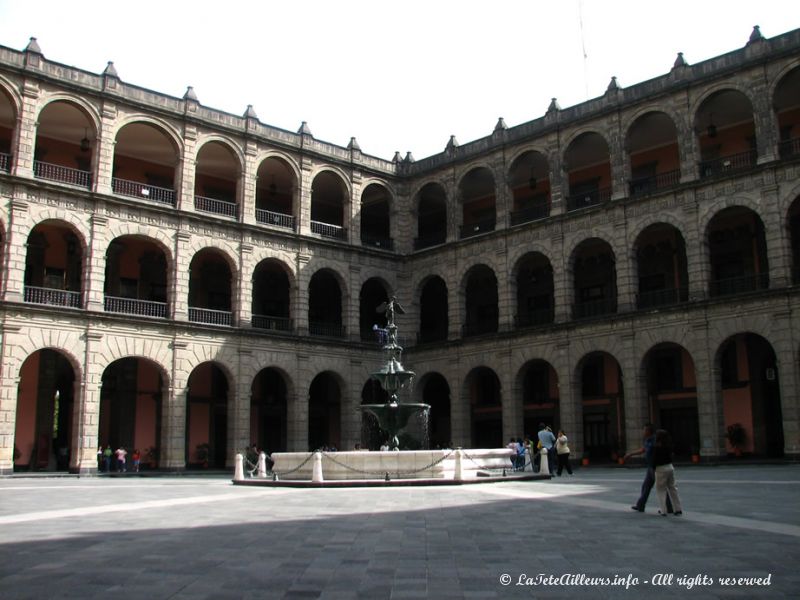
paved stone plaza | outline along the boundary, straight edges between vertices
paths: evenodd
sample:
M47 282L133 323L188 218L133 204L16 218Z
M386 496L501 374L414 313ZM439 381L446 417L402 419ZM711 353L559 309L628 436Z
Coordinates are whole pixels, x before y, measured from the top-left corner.
M626 598L800 598L800 466L680 467L677 476L686 514L682 517L658 517L653 496L644 515L630 510L643 475L642 469L583 469L573 477L544 482L513 482L450 487L331 489L309 490L233 487L227 479L182 477L118 478L0 478L0 596L3 600L64 598L225 600L275 598ZM719 578L763 578L769 586L719 585ZM564 586L515 585L529 576L534 583L551 576ZM630 587L597 584L589 578L630 581ZM688 589L687 574L695 584L705 576L715 584Z

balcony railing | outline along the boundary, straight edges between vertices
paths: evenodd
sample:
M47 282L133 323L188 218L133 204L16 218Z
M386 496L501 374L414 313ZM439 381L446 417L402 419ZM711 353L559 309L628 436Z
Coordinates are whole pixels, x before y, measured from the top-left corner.
M520 328L533 327L546 324L550 324L554 322L554 311L551 307L545 309L533 310L520 314L515 317L515 328Z
M442 230L442 232L421 237L415 238L414 241L414 250L419 250L443 244L446 242L446 232Z
M498 331L498 324L496 320L485 320L471 323L467 323L462 326L462 336L466 337L499 332Z
M432 331L421 331L417 333L417 344L425 344L437 342L445 342L447 339L447 330L434 330Z
M47 288L28 286L26 285L24 289L24 301L28 303L61 306L73 308L81 308L81 293L79 292Z
M195 209L199 211L233 218L237 218L238 214L238 208L236 204L231 202L200 196L195 196Z
M189 321L193 322L227 326L232 326L232 312L207 309L201 308L189 307Z
M254 315L251 316L251 326L255 329L288 332L293 332L293 324L291 318L262 315Z
M712 160L699 162L701 178L708 178L727 175L727 174L750 169L756 165L757 154L755 150L752 150L731 155Z
M650 194L659 190L675 186L680 182L680 170L674 170L669 172L661 173L647 177L634 179L629 182L630 196L640 196Z
M513 226L549 217L549 206L547 202L538 204L525 208L516 211L512 211L510 215L510 224Z
M740 277L716 280L711 282L711 296L722 296L740 294L769 288L768 273L761 273Z
M637 299L637 307L640 309L646 309L677 304L688 300L688 289L684 287L679 288L673 288L657 290L653 290L639 293Z
M461 225L461 239L467 238L489 232L494 231L496 224L496 220L493 216L492 218L479 221L467 224Z
M120 313L163 318L167 318L167 303L151 301L109 296L105 296L104 301L104 311L109 312Z
M780 142L779 147L779 156L782 158L788 158L794 156L800 155L800 138L794 138Z
M172 206L175 206L176 193L173 189L169 189L146 184L117 178L112 178L112 189L115 194L131 197L146 199Z
M34 161L34 175L36 178L63 183L89 189L91 188L92 178L91 172L39 161Z
M571 211L592 206L600 205L609 201L611 197L612 189L609 187L575 194L568 196L568 210Z
M340 338L345 338L346 329L344 325L335 323L315 322L309 322L309 335L318 336Z
M393 250L393 242L391 238L380 237L378 236L373 236L366 234L362 233L361 237L361 241L363 246L368 246L382 249L387 250Z
M611 314L615 313L617 309L617 302L614 297L609 299L604 299L580 302L573 305L573 319L582 319Z
M267 224L294 230L295 228L295 221L294 216L262 209L256 209L256 220L258 223Z
M346 231L343 227L336 225L314 221L312 220L310 224L312 233L314 233L326 237L344 240L346 237Z
M0 152L0 171L5 172L10 172L11 168L12 156L11 154L5 153Z

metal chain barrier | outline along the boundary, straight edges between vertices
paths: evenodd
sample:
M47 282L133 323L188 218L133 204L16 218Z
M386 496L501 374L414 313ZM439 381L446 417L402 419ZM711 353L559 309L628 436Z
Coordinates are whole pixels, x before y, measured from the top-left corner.
M479 464L475 459L475 458L468 454L463 448L462 451L463 455L475 465L479 469L490 471L506 471L506 467L500 467L496 465L488 466ZM522 469L516 469L511 467L512 472L523 472L527 466L531 465L532 460L528 460ZM531 467L531 471L533 471L533 467ZM509 459L511 458L509 455Z
M388 474L388 470L365 470L350 466L336 459L332 454L322 451L321 454L337 465L347 470L365 475L382 476ZM447 453L431 462L427 465L418 469L403 471L391 471L396 478L402 475L409 475L419 473L430 469L447 459L455 451L451 449Z
M312 452L307 456L305 460L296 467L292 469L285 471L275 471L274 468L271 472L275 475L281 477L291 474L299 470L309 462L313 457L314 453Z

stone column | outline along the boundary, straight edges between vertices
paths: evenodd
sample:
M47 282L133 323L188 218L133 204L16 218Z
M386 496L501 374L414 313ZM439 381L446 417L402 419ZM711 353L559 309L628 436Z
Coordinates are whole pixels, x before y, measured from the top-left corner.
M356 342L360 342L360 296L361 266L350 264L348 271L348 280L346 289L342 289L342 322L346 328L346 337L351 341Z
M4 241L3 261L5 274L0 281L3 292L3 298L8 301L22 302L24 297L24 280L27 250L26 249L27 239L31 229L30 217L28 211L28 202L23 199L13 198L9 203L9 220L7 232Z
M27 78L22 81L22 107L17 117L16 136L16 145L12 148L13 160L13 175L24 178L33 178L33 171L34 155L38 123L36 120L39 107L39 89L37 80Z
M308 266L311 256L298 253L297 255L296 276L294 280L295 290L293 296L293 306L291 312L293 319L295 331L302 336L308 335L309 331L309 322L308 318L309 302L308 286L310 281L311 273L308 273Z
M553 273L553 286L554 320L556 324L571 321L571 306L574 293L573 292L572 270L569 261L569 257L565 255L563 232L559 229L554 229L551 241L552 252L551 256Z
M171 290L170 317L177 321L188 321L188 301L191 257L189 247L192 237L190 233L183 231L176 231L174 238L174 262L171 280Z
M714 359L715 349L709 347L708 330L708 325L704 318L694 318L689 324L694 342L692 355L694 362L696 377L696 388L700 445L700 455L705 459L715 459L726 454L724 432L724 419L721 383L721 375L718 363Z
M703 300L708 297L710 270L708 251L708 246L705 239L705 233L699 229L698 217L699 217L697 204L702 198L695 198L688 193L680 200L683 207L683 228L681 233L685 236L685 247L687 262L687 272L689 301L696 301Z
M623 355L618 358L623 375L624 425L625 443L619 449L621 455L641 447L641 433L643 425L649 420L647 385L646 377L640 365L637 361L635 332L631 331L621 334L622 341Z
M239 182L239 206L240 210L239 221L244 223L253 225L256 224L256 198L258 165L256 161L258 146L254 140L245 140L244 149L245 160Z
M3 367L0 371L0 476L13 473L13 458L18 392L20 379L19 374L22 363L26 357L14 356L18 346L15 339L20 330L19 326L0 322L0 356Z
M98 193L109 195L113 193L112 189L114 154L116 141L114 136L117 114L116 106L112 101L104 100L101 109L101 118L94 148L95 177L94 188Z
M308 427L309 403L309 391L311 380L311 376L308 362L310 357L305 354L297 354L297 375L293 394L287 394L287 424L288 452L305 452L309 450Z
M92 310L100 312L104 311L106 254L107 242L106 235L108 220L104 215L94 214L91 218L91 239L87 242L86 271L83 279L84 297L84 304L88 310Z
M522 394L515 384L515 379L511 370L510 362L512 353L510 349L501 349L498 354L502 364L502 370L497 374L500 381L502 393L501 397L502 403L502 437L503 443L513 436L515 439L525 434L523 430L523 415Z
M238 276L234 292L235 306L233 307L236 326L242 328L250 328L252 316L252 254L253 248L252 244L242 241L239 246L240 256L239 254Z
M615 261L617 297L617 312L621 313L636 310L636 285L637 279L635 271L636 265L632 255L634 250L628 239L627 221L623 212L619 211L615 216L613 248L616 260Z
M769 288L781 288L790 285L792 281L792 263L791 242L788 229L784 225L784 217L781 213L777 185L773 184L761 188L761 207L759 211L760 215L763 220L768 262Z
M350 196L349 201L345 207L343 225L346 231L346 238L352 245L361 246L361 211L362 207L361 202L361 186L362 176L359 170L352 168L351 175Z
M347 387L346 394L342 396L340 421L341 429L341 450L352 450L356 443L361 443L361 412L359 408L361 401L361 390L364 383L365 371L364 365L360 359L351 359L350 364L349 384Z
M188 360L188 343L182 340L174 339L172 343L173 360L170 386L162 405L162 429L160 445L159 467L163 469L178 470L184 470L186 465L186 432L188 373L185 368Z
M194 204L197 150L197 129L194 125L187 123L184 127L184 133L183 137L184 143L183 156L179 157L175 170L176 176L175 188L177 193L176 206L177 209L189 212L195 212Z
M448 322L449 320L447 340L454 340L462 338L462 328L465 321L464 304L464 297L460 285L460 281L451 281L447 283L448 299ZM449 263L448 268L446 272L457 276L457 261L453 259Z
M236 453L244 451L255 440L251 439L251 402L252 386L251 367L252 355L250 350L239 348L238 353L238 370L235 384L229 387L228 404L228 444L229 448L226 457L226 466L232 467Z
M506 248L502 248L496 252L496 269L494 270L497 281L498 307L498 332L512 331L514 327L514 317L516 310L516 304L510 279L512 275L511 271L511 267L508 263L508 253Z
M558 378L559 400L559 419L561 427L567 435L572 458L581 458L583 451L583 415L580 393L580 386L575 385L574 376L574 367L570 353L570 342L568 338L564 337L555 342L556 356L556 362L552 365ZM534 435L533 431L527 433Z
M796 367L800 362L798 355L798 342L792 333L797 330L792 321L792 311L787 309L779 311L772 316L775 321L775 333L773 337L774 349L777 360L777 364L782 423L784 442L784 454L786 458L797 460L800 456L800 404L798 400L798 371Z
M313 182L312 175L313 164L310 158L302 156L300 160L300 166L301 170L300 175L299 188L297 192L298 202L296 217L296 232L302 235L311 235L311 209L312 187Z
M70 463L69 467L71 472L82 473L93 473L97 471L97 450L99 443L99 433L102 379L103 372L99 367L101 363L98 356L103 353L103 334L96 331L87 330L85 337L85 351L83 365L83 380L75 383L73 436L71 442Z

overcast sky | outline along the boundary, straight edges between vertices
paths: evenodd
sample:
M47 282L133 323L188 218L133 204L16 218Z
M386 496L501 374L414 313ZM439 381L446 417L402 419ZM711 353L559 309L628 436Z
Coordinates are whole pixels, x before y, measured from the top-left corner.
M252 103L261 122L295 132L305 120L316 138L344 146L355 135L364 153L390 159L394 153L411 151L417 159L441 152L452 133L462 144L490 134L501 115L510 127L543 116L552 96L565 108L603 94L613 74L623 88L668 72L680 50L691 64L743 47L756 24L767 38L800 27L800 0L667 0L573 0L537 1L407 0L392 3L379 0L192 1L140 0L134 3L109 0L0 0L0 45L22 50L30 37L37 37L45 58L100 74L111 59L123 81L181 98L190 84L203 105L239 115Z

